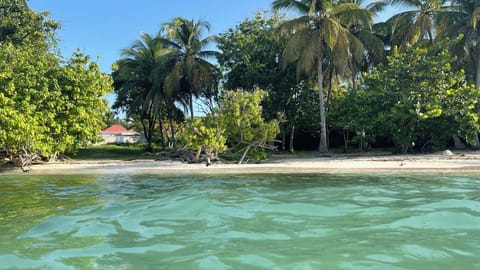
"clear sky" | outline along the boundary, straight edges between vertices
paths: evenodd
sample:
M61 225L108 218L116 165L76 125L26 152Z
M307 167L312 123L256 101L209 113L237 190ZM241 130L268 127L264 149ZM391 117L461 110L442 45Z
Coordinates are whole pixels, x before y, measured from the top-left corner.
M36 11L49 11L52 18L62 24L62 28L58 33L62 54L68 58L78 47L93 58L100 56L99 62L102 71L111 73L111 64L120 58L121 50L130 46L143 32L155 34L159 31L161 24L179 16L197 20L201 18L207 20L211 25L211 34L216 34L228 30L248 17L252 17L257 10L270 10L272 0L190 0L176 1L154 0L38 0L29 0L29 7Z
M119 59L121 50L130 46L143 32L155 34L159 31L161 24L179 16L196 20L202 18L208 21L212 25L211 34L217 34L235 26L246 18L250 18L259 10L270 10L272 0L189 0L177 1L155 0L29 0L29 7L37 11L49 11L54 20L61 23L62 27L58 32L61 50L64 56L68 58L78 48L93 58L100 57L98 62L102 71L110 74L112 63ZM383 21L391 12L385 12L378 18Z

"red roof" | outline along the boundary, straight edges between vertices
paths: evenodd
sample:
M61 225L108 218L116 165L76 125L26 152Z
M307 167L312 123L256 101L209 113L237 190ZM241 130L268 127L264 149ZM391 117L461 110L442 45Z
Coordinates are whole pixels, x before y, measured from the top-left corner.
M109 127L101 131L103 132L100 133L105 134L113 134L130 133L136 133L136 131L132 130L128 130L121 125L113 125Z

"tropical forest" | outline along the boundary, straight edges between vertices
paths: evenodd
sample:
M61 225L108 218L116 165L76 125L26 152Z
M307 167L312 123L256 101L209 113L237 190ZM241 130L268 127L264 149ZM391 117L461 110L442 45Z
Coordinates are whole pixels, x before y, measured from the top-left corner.
M193 163L208 159L240 162L265 159L274 151L292 152L303 150L314 151L322 157L334 151L369 151L380 148L396 153L428 153L454 147L479 149L480 77L480 6L479 0L392 0L386 1L338 0L273 0L269 11L261 11L216 36L210 33L211 26L206 19L175 17L162 23L157 32L140 34L112 65L111 75L101 71L95 59L79 50L67 57L62 54L56 32L62 26L47 13L30 10L27 0L0 0L0 162L24 166L36 159L55 160L99 142L100 131L113 124L120 124L141 134L143 153L159 153L170 158L181 157ZM403 7L385 22L376 22L375 17L387 6ZM115 99L110 106L104 96L114 92Z

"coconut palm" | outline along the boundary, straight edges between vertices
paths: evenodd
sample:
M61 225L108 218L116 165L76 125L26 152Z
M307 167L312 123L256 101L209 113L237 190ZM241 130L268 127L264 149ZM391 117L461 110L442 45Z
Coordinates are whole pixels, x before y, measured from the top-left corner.
M164 55L165 61L171 64L171 70L165 78L165 82L166 90L184 93L182 102L189 110L192 121L194 117L193 104L194 97L209 97L215 93L218 72L216 67L209 60L217 55L217 52L207 49L215 40L214 35L201 39L205 30L210 31L210 24L204 20L193 21L178 17L169 22L164 24L162 30L166 37L158 39L171 50Z
M362 44L349 31L348 27L354 24L367 24L371 22L373 16L372 12L351 3L340 3L330 0L275 0L272 5L274 10L284 9L296 12L299 16L284 23L281 28L292 34L283 54L286 63L297 62L297 70L317 79L317 83L319 98L320 120L320 139L319 150L320 154L328 154L325 108L323 85L324 83L324 70L323 66L326 55L332 60L339 61L346 59L352 54L350 48L353 43Z
M391 27L392 34L391 38L392 45L398 46L400 51L404 51L409 45L415 45L420 42L426 41L429 45L433 44L437 30L436 27L436 18L446 10L445 4L448 0L391 0L390 3L407 8L412 8L413 10L402 12L393 16L387 22Z
M460 35L461 39L455 49L454 54L458 56L469 77L475 82L477 89L480 89L480 8L480 0L454 0L448 10L438 18L439 32L439 37L448 37L455 39Z
M353 90L357 89L356 79L359 72L364 71L369 68L375 66L384 59L384 44L380 38L379 38L372 32L373 20L365 24L367 22L351 23L347 29L362 43L354 42L351 43L350 51L352 55L350 58L350 64L349 64L352 77L352 86ZM373 1L366 4L366 1L362 0L340 0L339 3L350 3L358 6L359 7L363 7L374 15L383 10L387 4L384 0Z
M172 123L173 114L176 110L174 103L175 96L171 92L167 93L164 88L164 84L166 68L162 57L169 51L159 41L159 37L143 33L140 39L136 41L131 47L123 50L121 59L116 64L117 68L112 75L114 80L117 97L114 107L126 109L127 115L139 120L142 125L148 144L148 150L152 150L152 141L155 125L158 121L160 124L166 114ZM163 138L163 128L160 127L161 137ZM163 147L165 147L163 139L162 141Z

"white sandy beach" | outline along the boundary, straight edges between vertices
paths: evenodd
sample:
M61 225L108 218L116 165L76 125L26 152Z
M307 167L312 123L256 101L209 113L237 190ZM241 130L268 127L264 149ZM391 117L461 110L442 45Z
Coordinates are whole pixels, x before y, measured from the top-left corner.
M452 155L445 155L441 153L424 155L377 155L371 154L363 156L353 156L335 155L331 157L321 157L286 159L277 159L251 164L227 164L215 163L208 167L204 164L190 164L174 161L135 160L131 161L113 160L95 160L91 161L79 160L72 160L67 162L39 164L32 166L31 174L77 174L81 173L104 174L129 174L138 173L161 174L230 174L253 173L357 173L380 172L474 172L480 172L480 151L456 152ZM7 173L21 173L20 169L7 170Z

